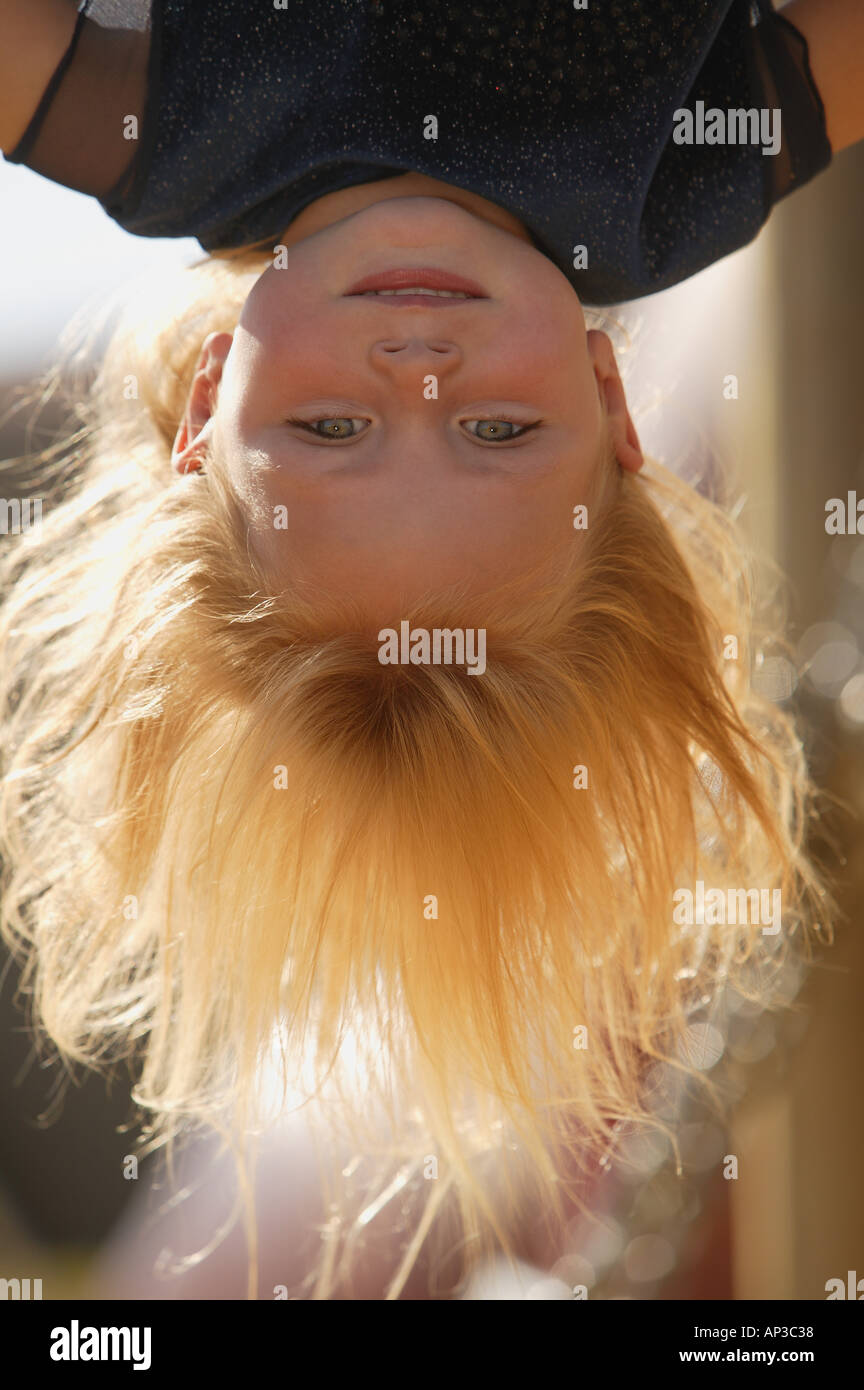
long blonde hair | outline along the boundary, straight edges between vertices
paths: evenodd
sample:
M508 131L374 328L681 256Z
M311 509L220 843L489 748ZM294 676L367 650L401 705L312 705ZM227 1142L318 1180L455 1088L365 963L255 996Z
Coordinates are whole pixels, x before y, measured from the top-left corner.
M529 1191L549 1210L562 1202L561 1172L590 1167L620 1121L647 1119L643 1081L652 1058L683 1067L681 1045L691 1011L767 952L774 963L826 913L826 896L805 853L812 791L792 718L752 688L755 614L749 557L727 512L654 463L637 477L609 467L607 492L555 582L511 584L481 599L433 593L407 618L416 625L487 628L487 672L478 679L453 666L382 666L347 608L272 590L247 550L244 517L218 470L198 479L173 475L169 455L203 337L232 326L263 257L210 260L182 273L183 296L120 328L75 407L75 431L31 463L31 486L63 473L40 526L11 542L2 564L2 931L23 957L36 1021L66 1060L100 1067L134 1054L142 1064L136 1098L150 1116L150 1144L171 1138L195 1120L241 1135L263 1122L262 1060L276 1041L285 1087L336 1087L352 1125L376 1105L400 1116L378 1176L382 1192L396 1172L416 1179L431 1154L438 1178L386 1295L397 1298L434 1218L449 1201L467 1267L495 1242L505 1246ZM673 925L673 892L697 882L782 890L783 935L769 941L756 925ZM324 1298L348 1281L358 1229L334 1223L309 1284ZM499 1175L504 1142L520 1156L518 1181ZM350 1085L333 1081L350 1047Z

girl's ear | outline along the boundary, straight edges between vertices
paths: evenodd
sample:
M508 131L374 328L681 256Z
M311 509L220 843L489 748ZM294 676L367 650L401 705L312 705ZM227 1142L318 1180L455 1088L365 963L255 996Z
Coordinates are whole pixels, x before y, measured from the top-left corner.
M637 472L643 467L644 459L636 430L629 412L611 341L605 333L597 330L590 330L587 335L589 353L592 359L600 399L605 408L610 434L619 463L626 471Z
M179 473L202 471L211 422L217 399L224 363L233 340L232 334L222 332L209 334L202 346L185 406L183 418L175 436L171 457L172 467Z

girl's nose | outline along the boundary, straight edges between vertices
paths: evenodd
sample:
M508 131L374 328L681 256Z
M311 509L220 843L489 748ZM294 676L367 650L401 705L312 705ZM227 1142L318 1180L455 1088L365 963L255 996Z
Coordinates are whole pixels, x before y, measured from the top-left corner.
M436 373L455 370L462 360L462 352L457 344L445 340L410 337L412 338L390 338L379 341L372 346L370 356L374 365L391 373L400 373L412 369L416 371L421 364L432 363Z

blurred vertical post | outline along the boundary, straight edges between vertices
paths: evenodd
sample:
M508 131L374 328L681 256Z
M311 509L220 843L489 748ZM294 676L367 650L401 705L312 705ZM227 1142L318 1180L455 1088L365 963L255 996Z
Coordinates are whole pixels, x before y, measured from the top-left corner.
M864 147L846 150L820 179L777 208L761 241L772 272L766 276L764 295L776 294L776 309L764 318L764 352L770 365L776 466L763 481L774 494L774 553L792 582L795 630L832 618L828 577L833 547L855 543L825 533L826 501L861 485L864 456L864 339L864 274L861 267L861 229L864 224ZM735 1298L823 1299L828 1278L845 1278L849 1268L864 1271L864 1207L860 1184L861 1153L864 1148L864 1110L856 1077L857 1061L864 1053L864 1013L860 1006L864 948L860 925L864 908L864 873L859 826L848 826L849 883L840 900L848 919L833 947L822 950L802 997L810 1021L779 1094L739 1112L733 1135L741 1176L732 1186ZM819 778L861 812L864 808L864 746L861 735L845 733L835 720L835 707L827 701L814 706L822 721Z

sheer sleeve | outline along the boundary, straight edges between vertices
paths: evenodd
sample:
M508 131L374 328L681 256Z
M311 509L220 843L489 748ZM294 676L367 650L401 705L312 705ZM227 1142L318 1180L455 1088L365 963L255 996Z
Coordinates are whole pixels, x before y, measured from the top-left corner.
M757 0L758 20L752 32L754 40L750 48L751 78L758 106L782 110L782 139L777 156L763 161L766 212L778 201L807 182L831 161L832 152L827 132L824 106L810 68L807 41L798 29L766 0Z
M146 108L151 87L150 77L151 59L150 26L151 0L82 0L73 37L18 145L4 157L10 162L23 164L51 180L107 201L123 197L132 185L149 137Z

